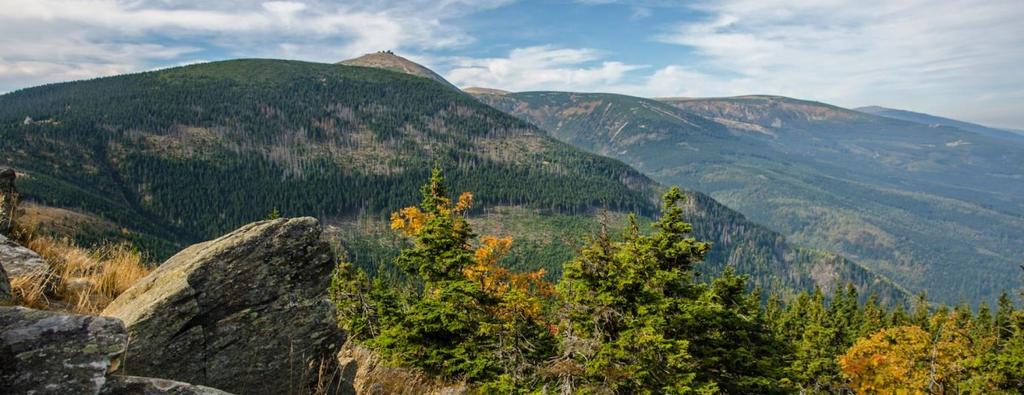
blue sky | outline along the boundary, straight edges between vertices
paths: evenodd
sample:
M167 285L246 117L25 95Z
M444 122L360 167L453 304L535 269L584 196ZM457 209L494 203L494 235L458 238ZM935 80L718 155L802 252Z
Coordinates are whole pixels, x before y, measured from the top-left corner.
M681 1L647 0L564 0L542 1L486 0L251 1L141 0L0 0L0 92L51 82L95 77L205 61L245 57L266 57L332 62L387 48L434 69L460 87L480 86L512 90L559 90L615 92L643 96L725 96L749 94L774 94L822 101L848 107L872 104L919 111L997 126L1024 128L1024 2L1017 0L911 0L907 1L761 0Z

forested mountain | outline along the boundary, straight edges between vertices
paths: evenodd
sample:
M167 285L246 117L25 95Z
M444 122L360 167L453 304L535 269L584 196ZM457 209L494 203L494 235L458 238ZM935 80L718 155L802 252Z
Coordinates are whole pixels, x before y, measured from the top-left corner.
M234 60L27 89L0 96L0 163L18 169L26 197L41 204L92 214L119 226L116 236L132 239L162 257L183 244L211 237L278 210L282 215L313 215L346 227L345 219L360 218L379 224L391 211L410 204L433 166L442 167L454 190L474 192L479 209L472 213L484 220L534 222L543 214L569 218L585 231L596 229L600 210L654 214L658 184L620 162L590 154L553 139L537 127L503 113L433 80L374 68L273 60ZM883 279L843 258L790 246L783 237L749 221L706 196L694 192L686 203L698 237L714 242L705 269L719 273L728 263L753 276L753 284L785 291L819 285L828 289L849 281L888 300L902 299L903 293ZM520 261L536 260L546 255L529 251L549 251L551 242L527 235L542 225L516 227ZM559 269L563 261L544 261L531 265ZM513 207L523 215L503 216L502 208ZM362 243L363 256L381 243Z
M966 131L975 132L990 137L1013 141L1019 143L1024 143L1024 134L1015 131L993 128L973 123L956 120L917 112L895 109L877 106L867 106L853 109L857 111L879 116L913 122L931 126L947 126L957 128Z
M1024 255L1024 165L1024 146L950 127L934 127L861 113L820 103L770 96L755 96L715 99L648 99L619 95L554 92L494 93L476 93L482 101L534 123L561 140L587 150L623 160L661 183L682 185L710 194L713 198L782 233L799 243L843 254L915 291L926 290L933 299L947 303L991 301L1004 289L1016 288Z

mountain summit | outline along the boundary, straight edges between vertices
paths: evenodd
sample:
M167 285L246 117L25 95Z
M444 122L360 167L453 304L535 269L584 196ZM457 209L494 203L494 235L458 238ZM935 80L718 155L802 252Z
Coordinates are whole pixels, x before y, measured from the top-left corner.
M337 63L342 65L367 67L384 69L430 79L441 83L455 90L459 90L456 86L452 84L439 75L428 68L403 57L396 55L390 51L381 51L374 53L366 54L357 58L342 61Z

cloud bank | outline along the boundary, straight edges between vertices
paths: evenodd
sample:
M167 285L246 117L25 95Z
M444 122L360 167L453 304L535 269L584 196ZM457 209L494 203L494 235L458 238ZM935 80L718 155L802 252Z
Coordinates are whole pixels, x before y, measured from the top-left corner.
M111 75L206 60L240 57L270 57L332 62L388 48L434 68L458 85L494 87L510 90L568 90L613 92L645 96L723 96L760 93L792 96L851 106L875 104L1024 129L1024 74L1019 71L1024 60L1024 4L1019 0L913 0L897 2L874 0L854 2L831 0L733 0L685 2L654 0L579 0L561 7L622 7L621 19L645 21L636 25L647 40L628 44L628 48L602 47L598 40L581 45L546 36L512 39L514 31L487 35L491 41L480 43L481 31L491 28L473 21L476 14L499 12L513 0L403 0L347 1L307 0L271 1L123 0L0 0L0 92L51 82ZM676 57L636 56L637 51L685 53ZM677 21L648 22L668 13L683 15ZM644 61L623 61L627 52Z
M731 0L695 3L684 6L640 1L590 0L587 4L622 3L629 6L688 7L700 17L658 28L649 38L655 42L677 46L694 54L686 63L641 67L616 62L613 55L589 48L579 49L545 46L512 50L507 57L456 61L448 76L459 84L489 86L512 90L549 89L608 91L652 97L677 96L725 96L762 93L814 99L852 107L871 104L919 110L1009 127L1024 128L1024 114L1016 110L1024 106L1024 40L1024 4L1017 0L876 1L793 0Z
M304 1L269 1L93 0L0 0L0 92L42 83L117 74L205 59L211 53L233 57L278 57L331 62L382 49L425 51L459 47L473 42L473 38L444 20L503 5L505 0L451 0L435 1L421 0L356 2Z

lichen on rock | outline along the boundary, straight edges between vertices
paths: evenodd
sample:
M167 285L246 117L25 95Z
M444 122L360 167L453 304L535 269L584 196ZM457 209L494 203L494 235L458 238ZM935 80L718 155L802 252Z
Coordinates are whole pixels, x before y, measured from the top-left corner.
M79 315L37 310L21 307L0 307L0 380L6 393L67 394L94 394L99 392L105 383L108 369L125 348L126 334L122 322L115 318Z
M308 217L265 221L250 224L217 239L191 246L175 255L112 302L102 313L124 320L132 341L120 372L124 374L166 378L214 387L237 393L292 393L314 379L318 361L331 360L345 337L337 326L333 307L324 296L336 260L327 243L321 240L321 229L316 219Z

